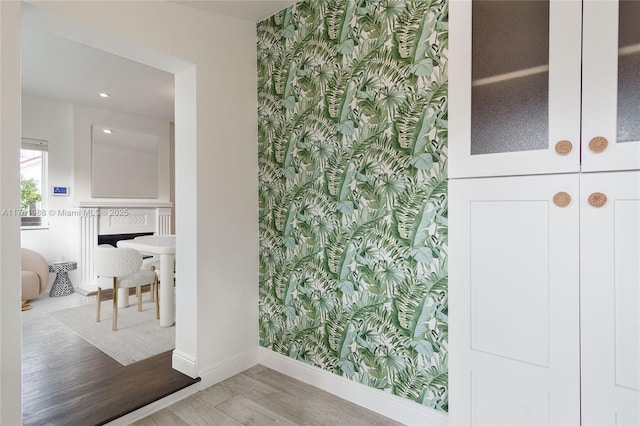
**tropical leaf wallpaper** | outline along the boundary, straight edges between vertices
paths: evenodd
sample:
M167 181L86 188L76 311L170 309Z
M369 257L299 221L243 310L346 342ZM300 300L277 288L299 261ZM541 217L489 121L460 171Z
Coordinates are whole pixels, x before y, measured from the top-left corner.
M258 67L260 251L260 345L274 351L375 388L445 411L448 407L447 322L447 73L448 5L447 0L304 0L257 25Z

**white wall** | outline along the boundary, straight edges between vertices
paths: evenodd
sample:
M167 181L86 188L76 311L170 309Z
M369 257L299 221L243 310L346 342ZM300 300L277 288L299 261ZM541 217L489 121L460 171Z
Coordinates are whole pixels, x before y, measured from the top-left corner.
M179 231L177 239L177 328L175 365L191 374L222 377L236 372L255 361L258 343L258 257L256 47L255 24L209 14L171 2L47 2L32 3L54 15L29 8L24 17L31 26L69 36L74 39L176 74L176 227ZM5 66L17 66L18 56L11 48L20 40L15 31L9 31L2 16L2 49L3 83ZM19 361L1 358L2 389L19 394L14 382L4 383L5 373L20 372ZM6 94L1 86L2 106L19 108L19 100ZM10 405L0 398L2 417L20 410L20 404ZM2 279L15 277L16 266L5 272L3 258ZM3 191L0 202L17 201L17 192L13 197ZM2 294L2 312L12 304ZM0 247L19 246L17 239ZM17 169L12 183L18 186ZM2 12L10 9L1 1ZM19 324L8 328L14 333ZM3 333L2 350L6 348Z
M170 123L170 162L169 166L170 178L169 202L175 203L175 127L174 123ZM175 234L176 233L175 220L175 211L174 211L171 218L171 228Z
M16 216L0 215L0 425L15 425L20 424L21 391L20 382L21 331L20 326L20 219ZM20 143L20 4L16 2L0 2L0 174L0 209L19 209L19 166L18 162Z
M74 105L73 111L74 132L73 136L74 144L74 198L75 202L83 202L100 200L100 198L94 198L91 191L92 137L92 124L113 128L129 130L141 133L154 135L158 136L159 146L159 178L158 182L159 188L158 198L152 200L159 202L170 202L170 122L136 115L128 114L81 105ZM132 201L132 198L109 198L108 201ZM152 201L149 199L140 199L144 201Z
M41 253L48 261L71 260L79 261L80 257L80 218L71 214L78 211L76 203L97 200L91 196L91 125L96 124L136 131L142 133L157 135L159 142L159 197L153 201L168 202L170 198L170 123L161 120L47 99L23 93L22 100L22 137L46 140L49 142L48 161L48 180L46 211L51 212L43 219L48 223L48 227L40 229L22 229L21 234L21 246ZM70 196L51 196L51 185L70 187ZM81 264L78 269L70 272L69 276L74 284L81 284L80 276ZM125 199L109 198L109 201L125 200L136 201L129 198ZM69 212L70 216L61 215L60 212ZM56 275L50 274L50 283ZM44 292L40 297L47 297Z
M47 193L46 210L61 211L73 211L73 106L69 103L50 100L28 95L22 95L22 137L45 140L49 141L48 162L48 187L43 189ZM42 254L48 261L69 260L74 260L74 242L76 238L69 237L76 235L79 227L79 220L74 217L65 217L57 215L48 215L43 219L50 227L42 229L24 229L21 233L21 247L29 248ZM71 196L51 196L51 185L71 187ZM72 271L68 274L73 282L77 282L76 271ZM54 274L50 275L50 281L54 279Z

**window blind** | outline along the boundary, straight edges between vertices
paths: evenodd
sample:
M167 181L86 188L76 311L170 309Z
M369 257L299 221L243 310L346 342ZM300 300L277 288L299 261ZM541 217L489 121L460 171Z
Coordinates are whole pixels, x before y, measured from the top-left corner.
M21 147L22 149L48 152L48 141L44 140L35 139L29 138L21 138Z

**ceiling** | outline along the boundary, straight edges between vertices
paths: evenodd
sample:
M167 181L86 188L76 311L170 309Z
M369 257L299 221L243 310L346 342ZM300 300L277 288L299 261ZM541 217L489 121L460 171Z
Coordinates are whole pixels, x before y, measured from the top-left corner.
M173 121L174 79L172 74L84 45L56 36L23 26L22 33L21 64L22 92L47 98L156 118ZM110 98L100 98L99 92L109 92Z
M22 60L21 64L22 92L47 98L166 120L174 121L174 79L172 74L57 36L24 26L22 32ZM204 1L173 1L189 7L197 8L205 13L213 13L252 22L258 22L293 4L295 0L263 1ZM110 93L108 98L99 97L100 92Z
M195 1L173 1L175 2L205 11L257 23L290 6L296 2L296 0L248 0L218 1L197 0Z

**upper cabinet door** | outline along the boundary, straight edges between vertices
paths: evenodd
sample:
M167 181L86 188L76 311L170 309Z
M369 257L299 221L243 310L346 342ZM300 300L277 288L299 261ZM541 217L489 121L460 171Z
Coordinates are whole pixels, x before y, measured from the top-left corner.
M453 0L450 5L450 46L449 177L466 177L538 174L580 171L580 83L581 61L581 19L582 3L578 1L481 1Z
M606 1L595 0L585 0L584 7L583 127L582 162L582 171L632 170L640 168L640 4L637 0Z

